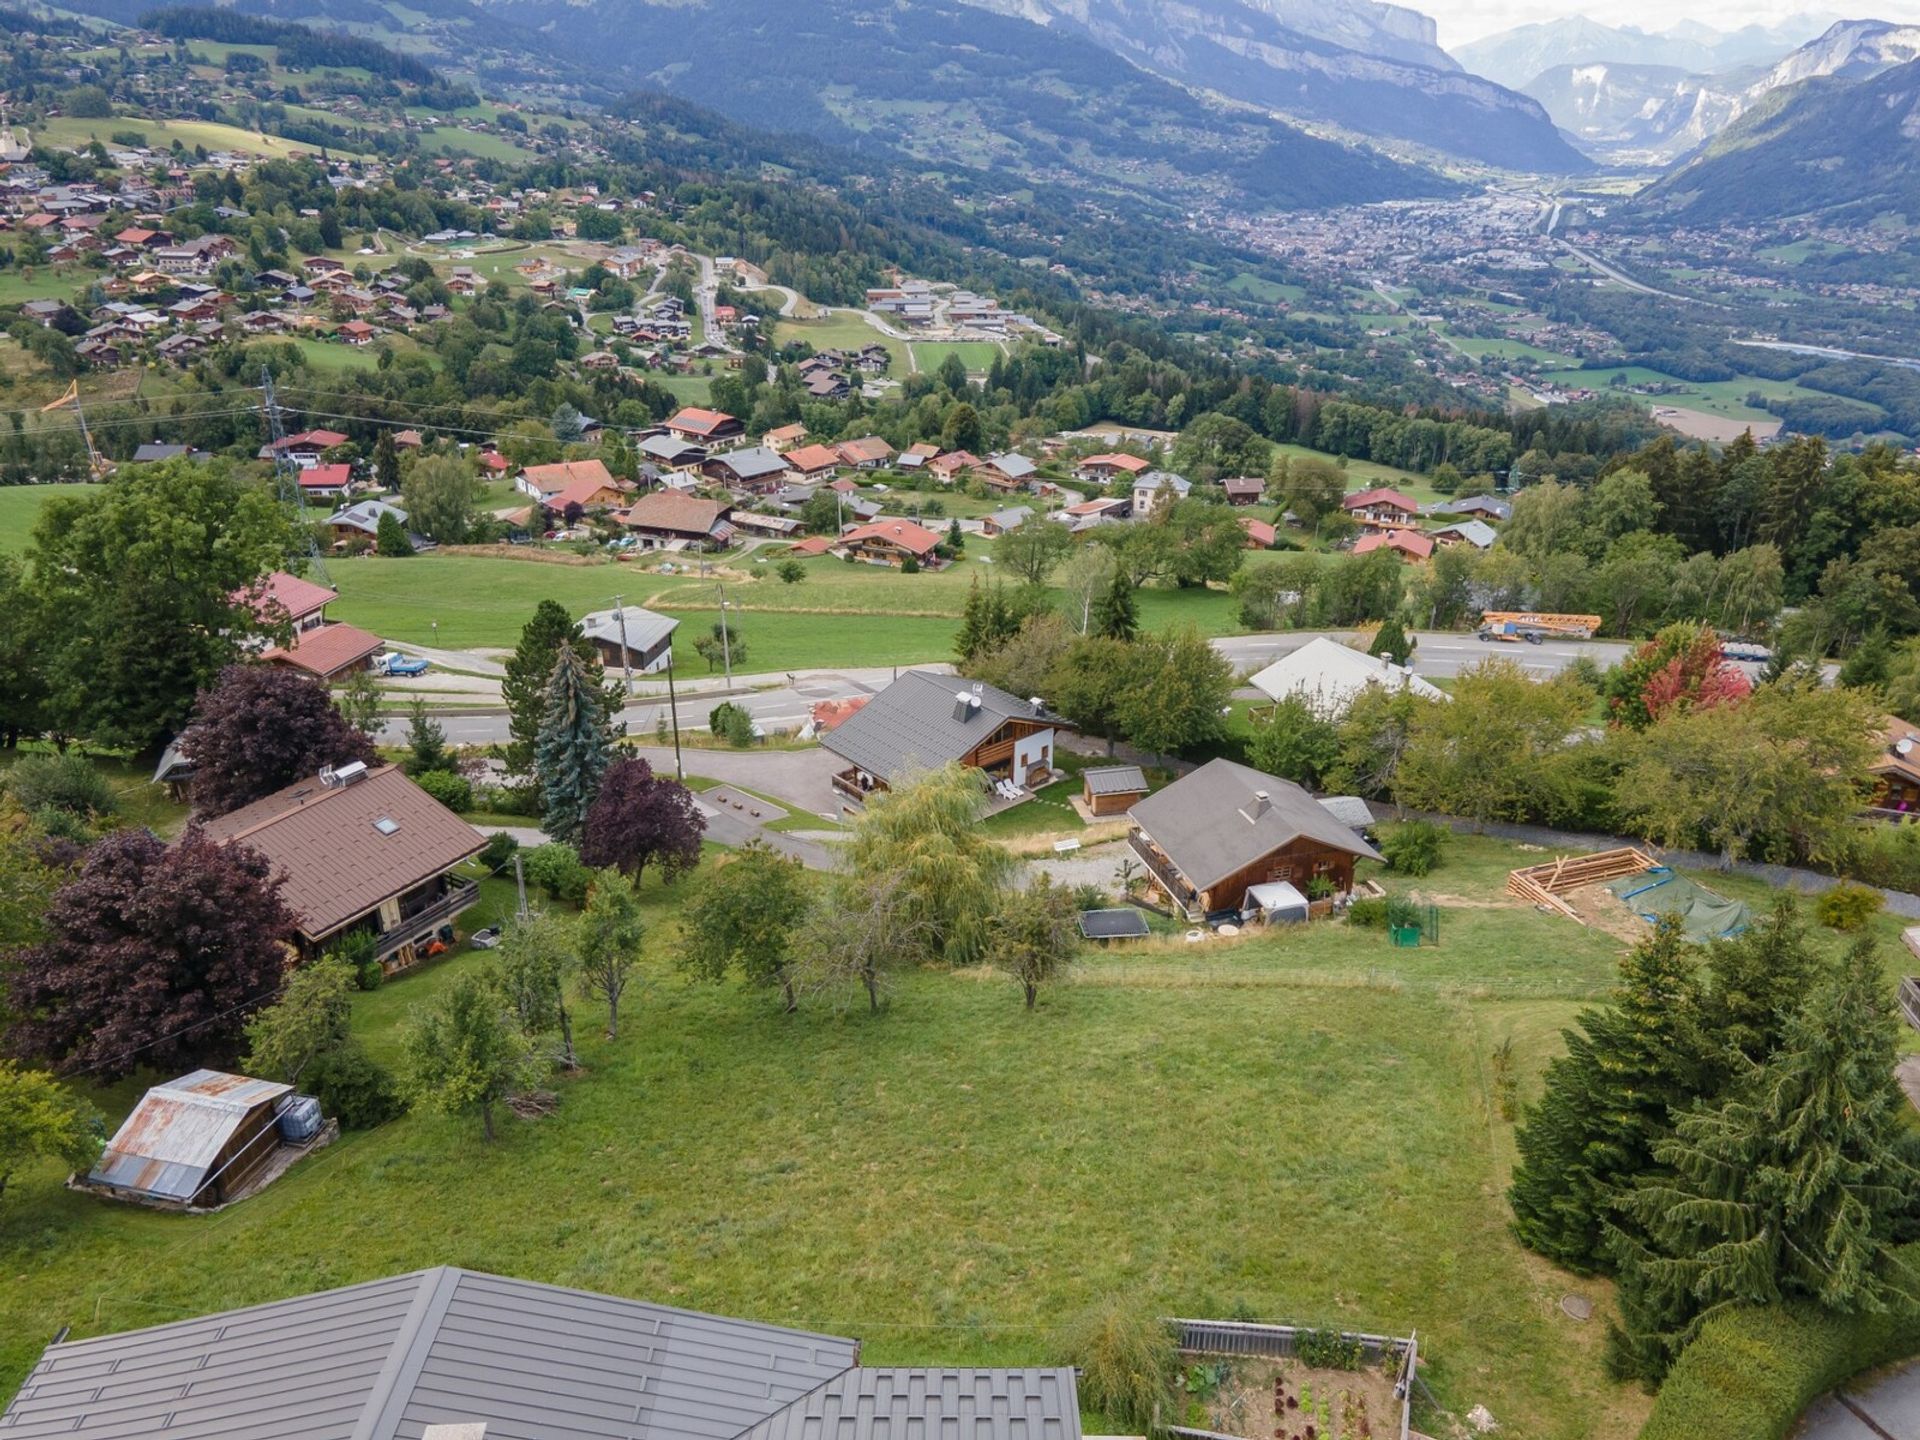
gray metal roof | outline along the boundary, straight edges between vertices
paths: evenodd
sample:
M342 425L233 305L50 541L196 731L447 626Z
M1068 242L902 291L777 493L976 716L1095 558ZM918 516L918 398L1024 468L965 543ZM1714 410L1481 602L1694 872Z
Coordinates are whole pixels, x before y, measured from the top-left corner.
M1501 520L1511 519L1511 502L1501 498L1482 494L1433 504L1425 508L1427 515L1461 515L1490 514Z
M680 622L676 618L654 612L639 606L625 606L625 641L629 649L637 652L649 650L672 635ZM585 614L580 622L583 635L589 639L617 645L622 641L622 609L609 609Z
M1205 890L1297 838L1311 838L1329 847L1374 860L1383 858L1351 829L1337 821L1306 791L1294 783L1224 759L1216 759L1131 807L1129 815L1162 849L1197 890ZM1257 792L1265 792L1269 803L1264 811L1258 807Z
M989 457L987 462L1009 478L1020 479L1033 475L1037 470L1035 463L1026 457L1015 452L1006 452Z
M1079 1440L1080 1430L1075 1374L1071 1368L1036 1370L980 1369L935 1370L860 1368L849 1370L748 1432L741 1440L973 1440Z
M787 462L781 455L764 446L733 451L715 458L715 463L723 465L738 478L743 480L783 473L787 468Z
M1371 826L1375 821L1368 803L1360 796L1330 796L1320 798L1318 802L1335 820L1353 830L1359 831Z
M920 769L934 769L961 758L1011 718L1025 718L1063 726L1059 716L990 685L926 671L907 671L822 739L823 746L873 776L885 779ZM959 697L978 693L980 704L962 719Z
M1120 765L1083 770L1082 776L1087 792L1094 796L1118 794L1145 794L1150 788L1140 767L1135 765Z
M418 1440L427 1424L480 1421L494 1440L730 1440L846 1372L858 1357L855 1341L444 1267L184 1322L49 1347L0 1422L6 1440L58 1436L94 1440L255 1440Z

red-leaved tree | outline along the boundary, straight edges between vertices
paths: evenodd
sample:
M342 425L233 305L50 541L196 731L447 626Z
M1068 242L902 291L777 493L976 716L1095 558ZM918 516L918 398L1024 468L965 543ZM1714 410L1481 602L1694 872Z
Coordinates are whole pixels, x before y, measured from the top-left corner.
M588 866L617 868L637 881L647 865L654 864L668 881L697 865L705 823L687 789L671 779L655 775L649 762L638 757L617 761L607 771L587 812L579 848L580 858Z
M1604 687L1612 722L1630 729L1644 729L1677 711L1711 708L1741 702L1753 691L1746 674L1725 658L1722 642L1712 629L1690 622L1679 622L1666 627L1638 647L1606 676Z
M209 817L226 814L319 771L322 766L376 759L372 740L345 720L321 681L297 671L274 665L244 664L225 668L212 688L199 694L190 724L181 737L181 748L195 768L190 795L196 814Z
M112 833L94 844L78 874L55 893L44 920L44 939L24 950L8 981L13 1023L6 1036L11 1053L111 1080L142 1066L171 1071L232 1063L243 1047L245 1023L280 989L288 958L283 944L295 927L265 856L242 845L218 846L196 828L171 847L148 831L129 829Z

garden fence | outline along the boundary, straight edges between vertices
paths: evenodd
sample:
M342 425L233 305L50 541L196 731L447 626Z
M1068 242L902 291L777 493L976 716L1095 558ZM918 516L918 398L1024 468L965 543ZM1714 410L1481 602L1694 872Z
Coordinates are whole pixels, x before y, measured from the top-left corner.
M1167 1322L1175 1331L1178 1348L1185 1353L1275 1359L1296 1358L1301 1335L1322 1333L1314 1327L1234 1321L1175 1318ZM1411 1432L1412 1396L1418 1368L1417 1332L1403 1338L1359 1332L1337 1332L1340 1341L1358 1344L1365 1359L1379 1363L1390 1357L1398 1357L1399 1363L1394 1390L1401 1403L1400 1438L1407 1440ZM1187 1440L1231 1440L1208 1431L1168 1426L1170 1432Z

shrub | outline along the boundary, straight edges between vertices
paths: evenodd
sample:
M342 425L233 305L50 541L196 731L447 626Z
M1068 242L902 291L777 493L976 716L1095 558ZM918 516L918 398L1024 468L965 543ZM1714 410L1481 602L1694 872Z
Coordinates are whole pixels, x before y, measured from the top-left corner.
M584 903L593 873L582 864L574 847L556 842L550 842L532 849L525 858L524 869L527 880L541 888L552 901L578 905Z
M709 728L712 733L738 748L747 748L755 742L754 722L749 711L731 702L724 702L714 707L709 716Z
M1854 931L1864 926L1885 905L1884 897L1878 890L1862 885L1842 883L1821 894L1815 904L1815 916L1821 924L1840 931Z
M1858 1372L1920 1351L1920 1309L1900 1309L1882 1314L1838 1315L1807 1303L1733 1309L1708 1321L1676 1361L1663 1384L1638 1440L1779 1440L1790 1433L1810 1402ZM1908 1267L1920 1264L1920 1243L1896 1250L1896 1260Z
M1384 897L1363 897L1354 900L1348 907L1346 913L1349 924L1361 928L1386 928L1388 921L1388 900Z
M78 816L113 815L119 806L109 781L93 764L75 752L57 755L30 755L21 757L6 776L6 787L21 808L28 811L55 810Z
M1381 827L1379 848L1392 872L1413 877L1425 876L1440 864L1450 833L1446 827L1430 821L1410 820Z
M371 1058L356 1042L319 1056L302 1076L302 1087L318 1099L324 1114L337 1120L342 1130L371 1128L396 1117L404 1109L392 1075Z
M417 784L436 800L451 810L459 812L473 809L474 793L471 782L452 771L437 769L427 771L414 777Z
M519 848L519 842L514 836L505 832L496 832L490 835L478 858L491 872L497 873L504 869Z
M328 953L346 962L354 971L358 988L363 991L374 991L384 982L385 974L377 956L377 937L370 931L360 930L351 932L333 943Z
M1133 1433L1155 1432L1181 1412L1175 1409L1175 1385L1180 1366L1175 1340L1167 1326L1148 1312L1111 1298L1084 1314L1063 1339L1064 1359L1080 1368L1079 1392L1083 1405L1100 1413L1110 1423Z

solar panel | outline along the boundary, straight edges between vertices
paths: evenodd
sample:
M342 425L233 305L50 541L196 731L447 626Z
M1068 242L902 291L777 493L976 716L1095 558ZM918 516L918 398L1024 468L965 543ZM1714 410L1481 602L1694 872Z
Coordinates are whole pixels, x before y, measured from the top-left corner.
M1090 939L1142 938L1150 933L1145 917L1137 910L1130 908L1113 908L1083 911L1078 919L1083 936Z

